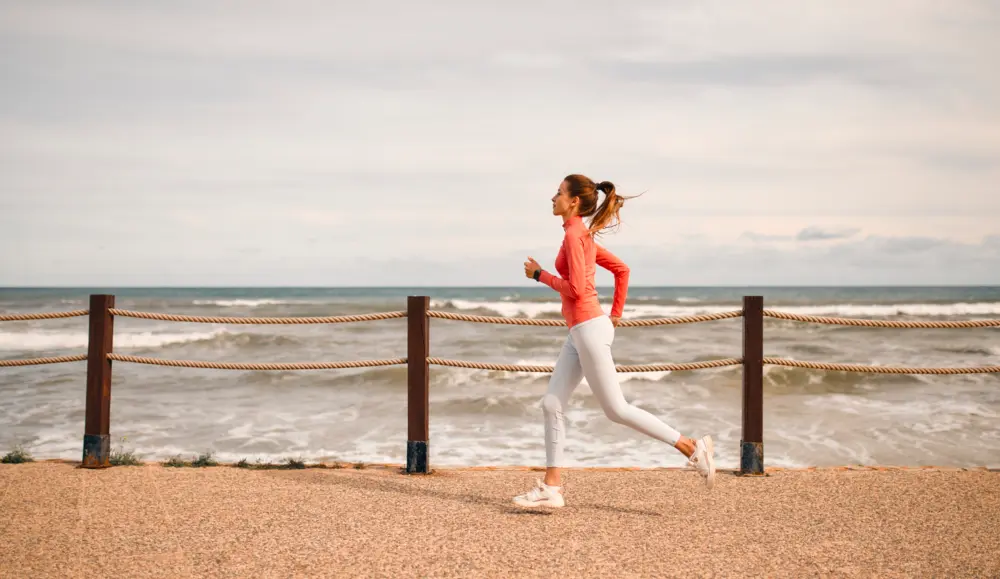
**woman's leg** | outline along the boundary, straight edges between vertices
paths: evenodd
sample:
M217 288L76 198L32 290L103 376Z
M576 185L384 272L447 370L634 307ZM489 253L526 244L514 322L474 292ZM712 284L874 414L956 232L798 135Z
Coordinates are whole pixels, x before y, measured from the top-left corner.
M565 439L565 421L564 410L572 393L582 380L583 372L572 338L568 336L561 351L553 372L550 378L548 389L542 400L545 425L546 474L543 481L538 481L535 487L523 494L514 497L514 503L523 507L545 507L556 508L564 506L559 468L563 463L563 450Z
M583 371L594 394L610 420L626 426L673 446L690 459L692 464L706 477L710 489L714 482L714 462L712 442L710 436L697 441L682 436L678 431L644 410L627 403L622 392L611 350L615 329L608 317L602 317L574 327L571 331Z
M542 400L545 424L546 474L544 480L546 485L557 486L561 484L559 469L563 464L563 450L565 442L565 415L564 411L573 392L582 381L583 373L578 352L571 336L567 336L550 379L547 391Z
M674 446L680 442L681 436L679 432L643 409L628 404L624 397L619 383L611 349L614 336L614 327L607 317L602 317L573 328L573 335L583 371L594 394L608 418L614 422L630 427L649 436Z

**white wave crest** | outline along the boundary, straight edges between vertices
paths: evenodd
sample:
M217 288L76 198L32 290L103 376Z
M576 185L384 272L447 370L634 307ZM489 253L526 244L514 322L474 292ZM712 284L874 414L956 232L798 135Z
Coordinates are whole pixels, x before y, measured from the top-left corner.
M640 381L658 381L672 373L668 371L661 371L657 372L635 372L617 373L619 383L624 383L635 380ZM553 359L549 360L531 359L520 359L514 363L520 365L531 365L554 366L557 360ZM538 375L537 373L521 372L511 372L510 375ZM590 387L585 376L580 384L583 386Z
M765 301L765 307L785 312L798 314L849 317L882 317L905 316L940 317L955 316L981 316L1000 315L1000 302L933 304L920 303L879 305L844 304L821 304L805 306L769 306ZM460 300L432 301L433 308L449 306L459 310L487 310L504 317L524 317L535 318L541 315L561 313L561 302L505 302ZM623 319L685 316L725 312L742 308L741 304L721 305L631 305L627 303L623 312ZM610 304L601 303L605 313L610 313Z
M212 305L222 307L258 307L264 305L284 305L301 302L293 302L285 300L265 299L233 299L231 300L196 300L192 301L192 305Z
M560 302L505 302L454 300L434 303L431 307L442 307L447 305L460 310L483 310L490 311L505 317L524 317L535 318L547 314L561 314L562 306ZM714 313L738 309L738 306L706 306L696 307L653 305L642 305L634 306L626 305L623 314L623 318L638 318L683 316L701 313ZM600 304L605 313L610 313L610 304Z
M926 316L930 317L941 316L973 316L1000 315L1000 302L981 302L977 303L928 304L922 303L879 305L841 304L805 306L776 306L772 309L807 315L827 315L851 317L857 317Z
M85 332L46 332L0 333L0 351L20 351L74 349L87 349L89 341L89 335ZM209 332L169 333L137 332L133 333L116 333L114 339L114 349L155 348L170 344L175 344L210 339L230 332L224 328L220 328Z

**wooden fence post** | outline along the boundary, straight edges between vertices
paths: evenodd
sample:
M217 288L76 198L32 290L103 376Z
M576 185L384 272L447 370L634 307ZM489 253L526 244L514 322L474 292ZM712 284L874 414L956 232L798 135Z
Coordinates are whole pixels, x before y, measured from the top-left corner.
M429 319L427 314L429 305L429 296L408 296L407 308L408 314L408 347L407 362L408 384L408 412L407 473L429 473L428 454L429 432L429 365L427 361L429 354Z
M742 406L742 429L740 471L741 475L763 475L763 361L763 296L743 296L743 375Z
M87 468L102 468L110 466L110 416L112 361L106 356L113 351L113 317L108 309L114 308L115 295L91 295L89 313L89 341L87 371L87 384L85 426L82 467Z

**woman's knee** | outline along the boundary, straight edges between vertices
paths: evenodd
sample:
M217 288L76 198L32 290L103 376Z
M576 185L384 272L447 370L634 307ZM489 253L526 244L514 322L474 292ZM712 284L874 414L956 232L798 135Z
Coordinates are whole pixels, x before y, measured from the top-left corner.
M562 401L554 394L548 393L543 396L541 404L545 414L557 414L562 412Z
M604 408L605 414L608 419L615 423L623 424L627 422L629 413L631 409L630 405L625 400L621 399L613 402L609 402Z

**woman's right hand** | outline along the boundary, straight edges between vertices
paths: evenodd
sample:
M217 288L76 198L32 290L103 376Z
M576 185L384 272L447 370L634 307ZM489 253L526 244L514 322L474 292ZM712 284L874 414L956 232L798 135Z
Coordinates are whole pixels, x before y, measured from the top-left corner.
M531 257L529 256L525 262L524 261L525 274L527 278L532 279L536 271L541 269L540 265Z

